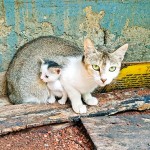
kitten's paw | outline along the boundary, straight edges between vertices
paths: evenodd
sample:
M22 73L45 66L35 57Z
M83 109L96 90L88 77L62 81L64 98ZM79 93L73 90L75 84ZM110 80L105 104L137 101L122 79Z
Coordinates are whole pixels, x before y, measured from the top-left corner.
M62 105L63 105L67 102L65 101L67 100L62 99L58 100L58 103Z
M94 97L92 97L83 101L88 105L98 105L98 99Z
M83 113L86 113L87 111L86 105L78 105L76 106L71 107L73 108L73 110L77 113L81 113L79 114Z
M53 104L51 103L55 103L56 99L55 98L51 98L51 97L47 99L47 102Z

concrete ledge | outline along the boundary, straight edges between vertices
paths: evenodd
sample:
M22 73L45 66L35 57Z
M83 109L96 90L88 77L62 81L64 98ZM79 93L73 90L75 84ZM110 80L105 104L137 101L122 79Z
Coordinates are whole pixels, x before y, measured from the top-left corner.
M18 131L22 129L38 126L55 123L68 122L72 121L75 119L79 119L80 117L93 116L105 116L128 110L139 110L143 105L147 105L148 106L143 108L147 110L150 106L150 89L130 89L126 90L123 90L117 91L101 94L100 93L95 95L99 100L99 102L98 106L88 106L88 113L80 115L73 112L71 107L69 103L65 105L61 105L57 103L53 104L27 105L23 104L17 105L8 105L0 107L0 135L10 133L8 132Z

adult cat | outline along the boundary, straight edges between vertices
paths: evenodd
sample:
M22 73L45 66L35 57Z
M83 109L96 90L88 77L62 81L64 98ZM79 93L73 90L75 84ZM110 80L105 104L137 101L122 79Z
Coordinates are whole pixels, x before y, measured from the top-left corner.
M113 79L117 77L120 71L121 63L127 50L128 46L128 44L126 44L121 47L114 52L112 53L105 52L101 51L97 51L94 46L90 39L86 39L84 42L84 55L76 58L72 57L73 58L69 58L68 64L63 68L60 80L69 97L70 98L73 110L77 113L87 113L86 106L87 105L83 105L81 98L82 96L84 101L84 102L89 105L96 105L98 104L98 100L94 97L91 96L91 92L98 86L102 87L106 85L111 83Z

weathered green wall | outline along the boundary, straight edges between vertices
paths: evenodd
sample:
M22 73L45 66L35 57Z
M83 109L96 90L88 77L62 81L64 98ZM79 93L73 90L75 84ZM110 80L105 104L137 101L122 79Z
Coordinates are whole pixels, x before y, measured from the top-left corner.
M71 1L65 0L0 0L0 87L0 94L6 92L1 89L4 84L5 77L4 76L9 64L12 59L18 48L28 41L29 41L40 36L49 35L54 35L68 39L75 42L80 46L82 46L83 38L88 36L94 40L96 44L105 45L113 48L128 42L129 44L129 50L126 56L125 61L150 61L150 0L69 0Z

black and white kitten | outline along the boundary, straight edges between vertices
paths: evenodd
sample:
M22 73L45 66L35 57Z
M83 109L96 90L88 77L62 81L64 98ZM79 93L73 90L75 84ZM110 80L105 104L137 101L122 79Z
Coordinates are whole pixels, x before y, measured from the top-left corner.
M47 100L48 103L54 103L56 100L55 96L56 97L62 98L61 99L57 101L61 104L65 104L67 100L67 94L64 89L59 79L61 74L61 66L56 63L57 62L47 60L45 61L41 59L41 66L40 70L41 74L40 77L43 82L47 83L47 85L50 91L50 96Z

